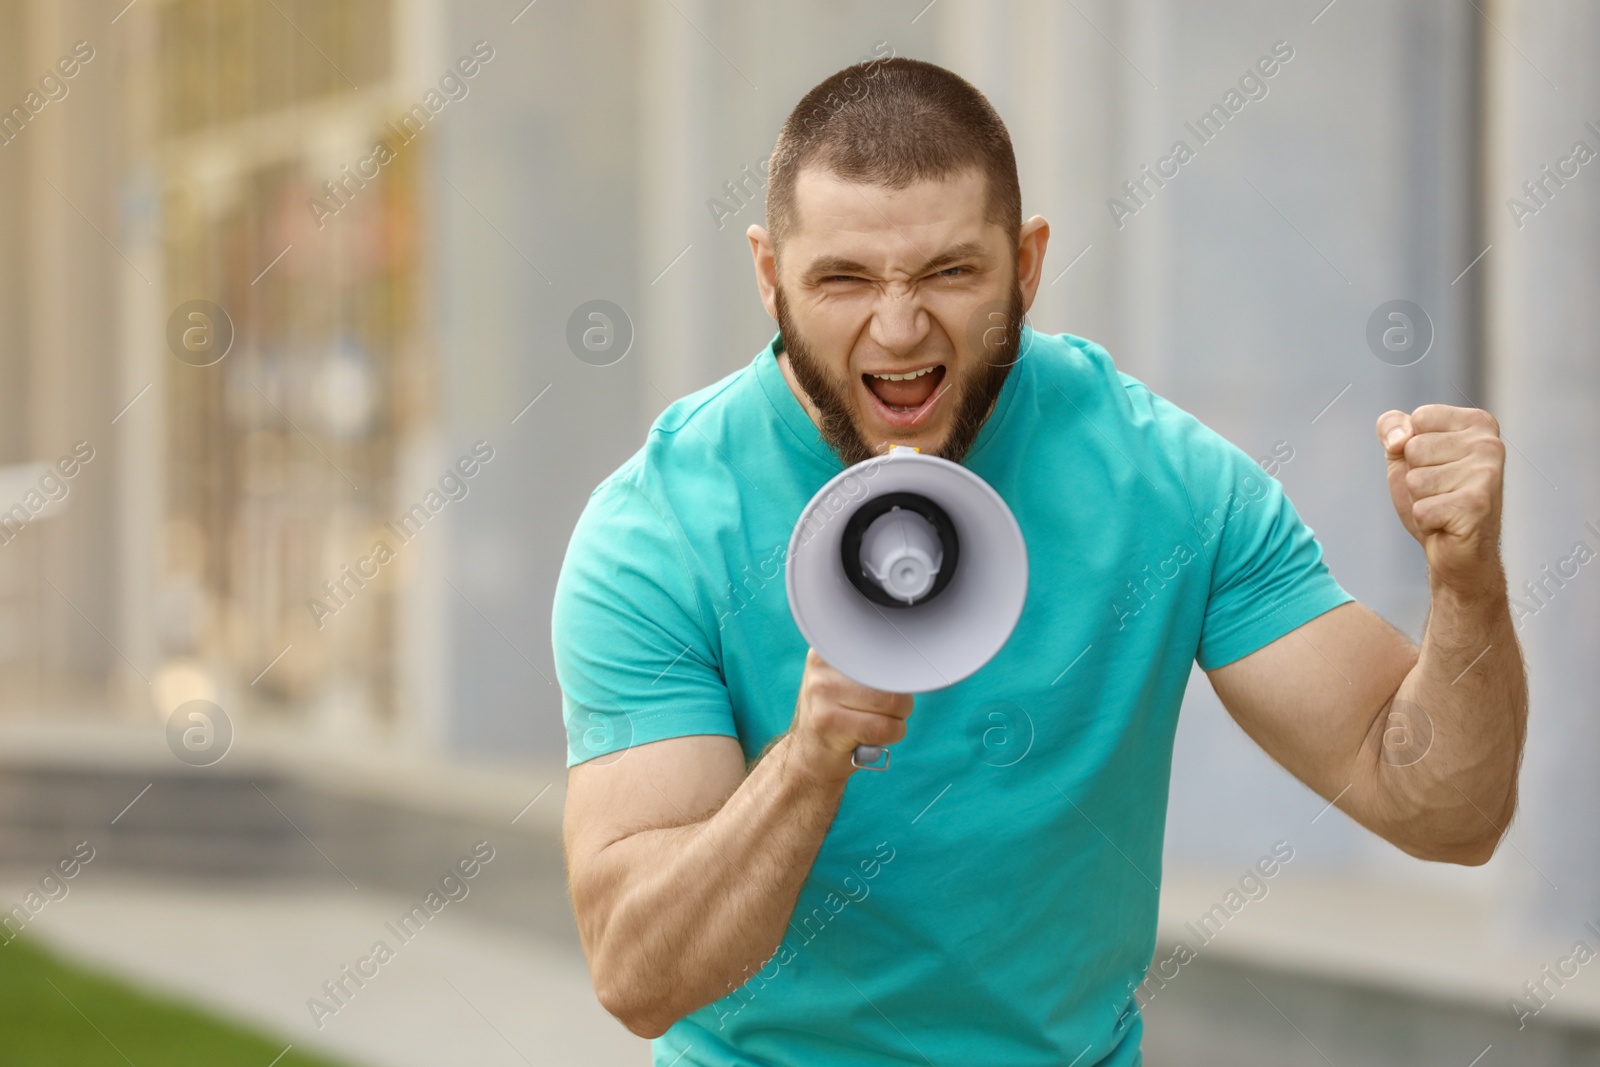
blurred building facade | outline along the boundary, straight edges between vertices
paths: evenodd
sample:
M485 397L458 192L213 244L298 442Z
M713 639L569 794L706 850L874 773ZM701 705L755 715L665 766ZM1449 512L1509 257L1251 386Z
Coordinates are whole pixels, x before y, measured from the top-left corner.
M1382 410L1434 401L1490 407L1510 439L1505 550L1514 593L1600 524L1600 378L1593 295L1600 287L1600 170L1586 165L1521 218L1506 203L1600 124L1592 56L1600 44L1600 14L1552 0L1183 4L1177 0L750 6L714 0L572 4L510 0L157 0L72 6L29 0L0 37L0 103L25 105L0 158L0 454L9 508L81 440L94 456L0 546L0 682L7 714L163 718L185 698L214 698L241 721L282 721L315 736L558 758L565 745L549 650L549 602L568 535L591 487L631 453L662 406L746 363L774 332L756 298L743 228L762 219L760 165L792 103L828 72L885 50L948 64L989 94L1013 130L1027 211L1052 220L1051 251L1032 325L1100 340L1120 364L1257 456L1291 456L1277 472L1350 592L1416 638L1427 607L1422 555L1392 515L1371 423ZM1479 895L1511 926L1560 937L1600 909L1594 700L1600 581L1584 573L1546 587L1523 631L1536 701L1521 825L1489 869L1470 873L1413 863L1337 817L1244 740L1197 679L1181 728L1168 849L1173 863L1247 864L1279 837L1307 841L1305 865ZM1368 343L1369 322L1385 303L1403 298L1425 309L1432 343L1418 360L1384 359ZM624 309L627 347L607 366L578 358L567 338L573 313L598 298ZM40 83L83 40L94 51L60 93ZM1148 178L1181 139L1194 153L1162 181Z
M32 70L66 90L5 143L13 302L7 455L18 485L27 485L30 461L48 462L80 439L94 458L22 529L9 530L8 697L23 706L71 704L147 715L199 696L252 715L329 719L345 728L395 729L410 685L396 624L419 552L398 552L419 519L386 533L405 456L437 425L434 347L430 346L416 179L431 113L406 79L402 56L424 28L376 0L333 4L163 3L102 20L101 12L32 4L5 69ZM52 74L60 54L89 56L71 78ZM379 567L372 548L385 538L397 551Z

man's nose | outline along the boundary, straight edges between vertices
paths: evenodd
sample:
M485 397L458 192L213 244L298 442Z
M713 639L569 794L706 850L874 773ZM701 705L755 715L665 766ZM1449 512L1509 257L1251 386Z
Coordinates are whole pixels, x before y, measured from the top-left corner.
M922 306L914 288L906 287L885 292L874 308L870 333L873 341L888 352L907 353L915 349L926 337L930 323L929 315Z

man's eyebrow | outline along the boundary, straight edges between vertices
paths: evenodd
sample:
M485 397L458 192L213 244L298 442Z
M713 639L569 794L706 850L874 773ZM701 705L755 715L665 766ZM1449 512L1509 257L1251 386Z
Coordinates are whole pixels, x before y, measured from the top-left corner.
M919 267L914 273L921 275L962 260L987 258L987 251L980 243L968 241L953 245L934 256ZM805 278L814 279L835 275L871 275L874 271L859 262L840 256L826 256L815 261L806 269Z

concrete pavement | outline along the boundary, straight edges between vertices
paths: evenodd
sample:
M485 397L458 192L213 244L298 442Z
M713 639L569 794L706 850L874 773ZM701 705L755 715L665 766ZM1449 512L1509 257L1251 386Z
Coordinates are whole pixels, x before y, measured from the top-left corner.
M648 1042L634 1036L603 1011L594 997L581 956L568 947L472 914L472 896L443 908L405 942L391 928L415 901L346 885L240 885L95 879L92 866L73 882L68 896L43 908L20 936L107 971L144 990L167 993L281 1036L284 1043L322 1051L366 1067L429 1067L460 1062L490 1067L553 1063L583 1067L623 1067L650 1063ZM341 971L371 953L380 939L393 950L386 962L365 965L371 976L359 987ZM18 901L29 886L22 878L0 880L0 901ZM344 980L341 1005L323 989L324 982ZM315 1014L306 1003L314 997L335 1010Z

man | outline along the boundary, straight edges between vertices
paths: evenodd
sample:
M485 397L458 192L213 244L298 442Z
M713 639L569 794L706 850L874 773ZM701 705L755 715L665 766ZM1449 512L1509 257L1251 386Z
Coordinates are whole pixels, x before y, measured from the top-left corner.
M1233 717L1277 761L1360 823L1415 857L1469 865L1488 860L1513 814L1527 694L1498 551L1503 447L1487 412L1432 405L1377 419L1395 509L1427 553L1433 605L1420 650L1348 595L1326 571L1320 547L1275 482L1238 449L1127 375L1093 342L1018 326L1039 285L1049 231L1043 218L1022 219L1014 153L1000 117L969 83L930 64L893 58L841 71L809 92L783 126L770 169L766 223L748 230L759 290L780 333L745 369L667 408L639 452L596 489L574 533L555 596L554 639L570 743L565 845L574 910L600 1002L635 1033L653 1038L656 1064L1139 1064L1141 1024L1134 993L1152 959L1171 750L1181 697L1196 659ZM830 476L898 444L965 463L1012 507L1029 546L1030 588L1021 620L1003 651L969 680L914 699L854 685L807 649L788 612L782 570L791 529L804 504ZM889 773L855 774L856 745L897 745Z

